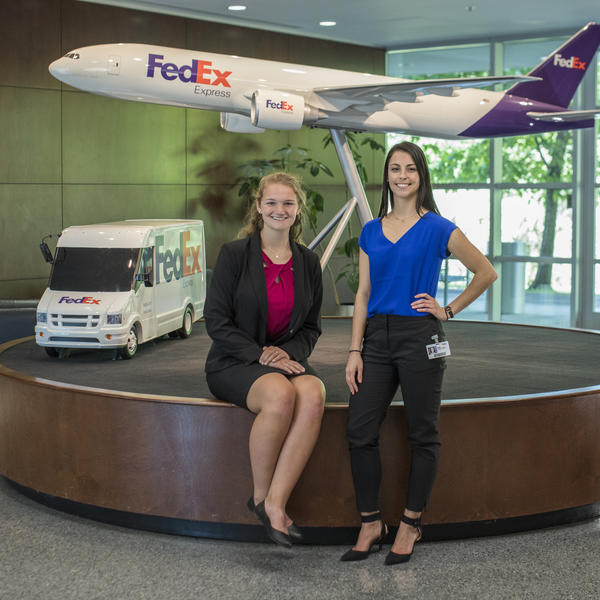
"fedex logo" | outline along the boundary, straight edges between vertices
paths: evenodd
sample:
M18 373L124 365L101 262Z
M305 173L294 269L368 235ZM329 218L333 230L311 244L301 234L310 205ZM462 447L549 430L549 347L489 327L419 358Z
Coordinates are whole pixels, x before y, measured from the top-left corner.
M201 245L192 246L188 244L190 237L190 231L180 232L179 247L173 250L169 248L163 250L164 246L164 236L157 236L155 241L156 249L156 284L160 284L161 280L160 278L161 272L165 282L170 282L174 276L176 280L201 272L199 259L201 255Z
M554 66L558 66L566 68L574 69L578 69L585 70L586 66L586 62L581 62L579 58L575 56L573 56L568 59L564 58L558 53L554 55Z
M193 59L191 65L184 65L180 67L173 63L167 62L163 64L164 55L150 54L148 56L147 77L153 78L156 69L160 67L160 73L163 78L170 81L179 78L180 81L215 86L221 85L225 87L231 87L227 79L231 75L232 71L221 71L212 67L212 61L197 60Z
M62 296L58 303L67 303L90 304L100 304L101 299L95 299L92 297L72 298L68 296Z
M268 98L266 101L266 108L277 109L285 111L294 111L294 106L285 101L278 102L274 102Z

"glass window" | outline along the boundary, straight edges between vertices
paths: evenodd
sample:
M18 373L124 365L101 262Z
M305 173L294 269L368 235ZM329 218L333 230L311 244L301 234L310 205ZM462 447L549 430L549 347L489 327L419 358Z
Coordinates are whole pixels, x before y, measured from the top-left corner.
M533 256L545 256L567 258L572 256L572 214L571 201L572 195L570 190L517 189L503 191L501 207L501 240L503 244L517 244L506 248L517 248L508 255Z
M571 323L571 264L545 264L508 262L502 264L500 282L502 295L501 316L502 321L564 327L569 327ZM537 277L540 269L550 271L550 285L534 288L533 284Z
M595 228L595 250L594 254L597 261L600 260L600 189L596 189ZM596 264L594 271L595 290L594 312L600 312L600 264Z
M438 287L436 298L440 305L445 306L462 293L472 278L472 275L461 262L456 259L448 259L443 263L439 278ZM487 299L487 291L477 299L460 313L460 319L475 320L488 320Z
M436 203L442 215L455 223L467 236L471 242L485 254L489 251L489 231L490 195L488 190L453 190L435 189L434 194ZM442 305L446 305L459 295L467 287L472 275L457 259L445 260L440 275L437 298ZM459 314L461 319L482 320L488 320L487 297L487 292Z
M596 184L600 184L600 119L596 119L595 123L596 155L596 174L595 178Z
M502 145L503 165L503 182L528 183L571 182L573 175L573 166L572 162L573 150L573 135L571 131L561 131L542 134L505 138Z
M464 76L488 75L490 68L490 44L472 44L459 46L442 47L414 50L401 50L389 52L387 60L387 72L390 76L419 79L426 77L434 78Z
M472 278L472 274L455 258L444 261L440 275L436 297L440 305L445 306L463 292ZM460 318L470 320L488 320L487 301L487 292L486 292L460 313Z
M388 53L388 75L405 78L424 79L484 76L490 74L490 44L473 44L460 46L442 47L419 50L395 51ZM411 140L422 146L426 154L430 165L433 183L462 183L489 182L489 140L445 140L415 137ZM388 147L407 138L406 135L390 134L388 138Z
M490 140L445 140L429 138L423 138L412 137L411 141L421 146L426 154L431 174L432 185L444 183L490 183ZM398 134L390 134L387 142L391 145L407 138Z
M58 247L53 265L49 287L53 290L76 292L118 292L131 290L140 252L140 248L96 248Z
M571 326L572 265L554 260L573 261L573 242L576 232L573 220L574 160L575 135L568 131L501 138L498 148L502 150L496 156L498 172L492 177L490 140L444 140L415 137L409 139L422 146L428 158L436 201L442 214L456 223L483 253L488 254L491 230L500 239L502 259L498 261L502 290L500 312L504 321ZM406 78L430 78L463 77L493 74L491 64L491 46L487 44L462 45L388 52L388 75ZM527 74L559 48L568 38L556 37L502 42L497 47L501 48L503 74ZM594 252L594 304L596 312L600 310L600 175L600 119L594 127L596 159L593 172L577 172L577 181L595 182L595 223L583 223L585 229L595 227L594 246L585 248L586 253ZM459 294L468 283L469 275L456 258L444 262L438 290L438 300L446 304ZM485 295L460 315L465 318L488 319L488 302ZM491 214L491 198L499 197L500 206L499 218ZM600 69L596 69L596 106L600 107ZM407 135L388 135L389 145L407 139ZM536 257L547 258L549 262L537 263ZM588 282L592 273L582 273Z
M547 39L527 40L523 40L511 42L506 42L504 46L503 61L505 74L524 74L528 72L544 60L558 48L567 38L545 38Z
M595 214L595 245L594 258L599 261L600 257L600 188L596 188Z
M600 264L595 264L595 298L593 312L600 312Z
M596 65L597 73L597 84L596 99L596 103L600 108L600 67L598 64L598 60Z
M454 222L465 234L472 243L484 254L488 254L489 240L489 216L490 212L489 203L489 190L445 190L435 189L434 198L442 216Z

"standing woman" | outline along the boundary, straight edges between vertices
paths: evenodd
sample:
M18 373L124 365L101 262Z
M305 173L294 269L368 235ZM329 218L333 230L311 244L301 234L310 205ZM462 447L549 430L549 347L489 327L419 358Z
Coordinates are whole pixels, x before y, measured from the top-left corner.
M250 434L249 449L254 489L247 506L263 522L270 540L288 548L302 536L286 511L287 501L303 470L316 442L322 418L325 393L323 384L307 361L320 334L320 310L322 298L322 275L318 256L299 243L302 226L301 214L305 206L305 196L298 179L286 173L275 173L261 178L255 200L250 207L246 227L239 233L242 239L223 245L215 266L204 310L207 331L213 342L207 357L205 368L208 386L216 397L247 409L256 415Z
M356 545L342 556L343 561L365 560L374 549L380 549L389 531L380 513L379 496L381 469L378 445L379 429L397 388L401 387L408 426L408 440L411 447L411 464L405 508L394 543L384 563L389 565L408 561L421 534L420 518L434 483L440 446L438 428L442 378L445 365L444 358L431 358L439 348L431 345L445 340L441 322L452 318L482 294L497 278L496 272L486 258L451 221L441 217L434 201L426 158L421 148L410 142L402 142L392 147L387 156L384 169L381 207L378 217L365 225L360 236L359 285L355 300L351 343L346 369L346 381L351 391L349 413L348 436L355 493L362 524ZM459 259L474 275L466 289L446 307L441 307L435 299L442 261L451 254Z

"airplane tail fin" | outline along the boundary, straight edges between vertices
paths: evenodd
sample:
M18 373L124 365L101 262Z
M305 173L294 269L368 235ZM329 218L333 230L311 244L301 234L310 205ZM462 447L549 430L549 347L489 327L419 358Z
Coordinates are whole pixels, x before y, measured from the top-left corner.
M542 78L542 81L518 83L510 88L506 93L562 107L567 108L590 63L593 59L600 42L600 24L590 22L531 71L528 75Z

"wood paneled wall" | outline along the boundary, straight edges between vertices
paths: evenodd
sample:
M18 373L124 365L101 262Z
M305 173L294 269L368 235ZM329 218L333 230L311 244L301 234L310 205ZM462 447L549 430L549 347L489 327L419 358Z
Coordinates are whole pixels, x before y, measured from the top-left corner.
M48 64L71 49L86 45L120 42L150 43L383 74L385 55L382 50L187 19L72 0L24 0L0 4L0 56L0 125L3 134L0 149L0 282L0 298L36 298L44 291L49 271L37 248L43 235L71 225L131 218L200 218L206 221L208 264L212 265L221 243L235 237L243 210L235 187L236 166L252 158L272 158L273 151L289 143L310 148L314 156L334 168L334 178L305 176L328 200L323 220L327 221L347 195L333 148L322 149L323 130L302 129L296 132L273 132L252 136L227 133L219 129L218 113L121 101L93 95L65 86L48 74ZM378 181L381 156L364 153L371 181Z

